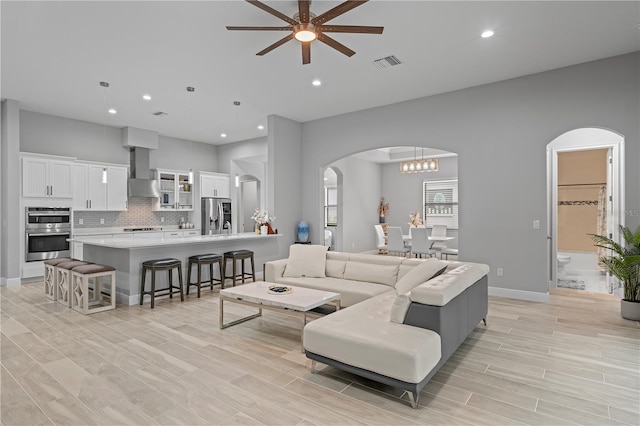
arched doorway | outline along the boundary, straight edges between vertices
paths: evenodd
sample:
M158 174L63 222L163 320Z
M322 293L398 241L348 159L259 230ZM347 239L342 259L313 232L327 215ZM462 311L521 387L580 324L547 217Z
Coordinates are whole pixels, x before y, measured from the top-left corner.
M598 258L605 253L598 253L588 234L606 234L619 241L619 226L624 224L624 139L622 135L609 130L598 128L579 128L562 134L547 145L548 241L548 266L549 288L563 287L598 292L617 293L613 281L598 265Z

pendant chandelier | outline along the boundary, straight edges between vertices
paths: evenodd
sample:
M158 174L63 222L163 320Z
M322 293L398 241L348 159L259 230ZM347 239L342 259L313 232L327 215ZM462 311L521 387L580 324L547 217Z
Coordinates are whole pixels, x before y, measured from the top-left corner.
M417 159L417 149L418 148L414 147L414 160L402 161L400 164L400 169L401 173L409 173L428 172L439 171L439 160L436 158L424 158L423 152L423 148L421 148L422 152L421 159Z

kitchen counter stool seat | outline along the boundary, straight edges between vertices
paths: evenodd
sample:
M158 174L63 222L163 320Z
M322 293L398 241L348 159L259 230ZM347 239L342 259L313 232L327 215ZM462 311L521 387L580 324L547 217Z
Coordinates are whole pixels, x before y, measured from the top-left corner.
M56 265L66 262L71 261L75 261L76 259L65 257L59 258L48 259L44 261L44 283L45 297L52 300L57 300L56 273L57 272Z
M160 296L164 296L168 294L171 299L174 293L179 293L182 302L184 299L182 273L182 263L180 260L172 258L166 258L164 259L150 260L142 263L142 271L140 295L140 305L143 305L144 294L149 294L151 298L151 302L150 306L153 310L156 293L155 285L156 271L167 271L168 275L169 287L160 290L162 293L156 295ZM147 271L151 271L151 288L149 291L145 291L145 284ZM179 286L175 286L173 283L173 271L175 268L178 272Z
M76 267L90 264L93 262L86 262L73 259L70 261L62 262L55 265L56 271L55 275L56 285L56 301L66 306L71 308L72 296L71 298L72 286L72 270Z
M213 285L220 284L222 289L223 287L224 268L223 261L223 256L219 254L211 253L209 254L202 254L190 256L188 262L188 273L186 287L186 292L189 296L189 291L191 286L197 286L197 297L200 298L202 286L209 287L213 290ZM202 282L202 267L207 265L209 266L209 279L208 284ZM192 266L197 266L197 282L193 283L191 281ZM215 279L213 275L213 265L217 263L218 265L220 279Z
M84 314L89 314L108 310L115 309L116 305L116 269L110 266L98 264L88 264L73 268L72 273L72 284L71 305L72 309ZM108 293L103 286L103 278L109 277L109 288Z
M245 281L245 277L251 277L254 282L255 282L254 252L249 250L242 249L238 250L233 250L224 253L224 273L225 275L224 280L228 279L232 279L232 285L235 286L237 279L241 279L243 284ZM232 276L227 276L227 264L228 260L232 260ZM250 259L251 265L251 272L245 272L245 260ZM237 260L241 262L241 271L238 275L236 264Z

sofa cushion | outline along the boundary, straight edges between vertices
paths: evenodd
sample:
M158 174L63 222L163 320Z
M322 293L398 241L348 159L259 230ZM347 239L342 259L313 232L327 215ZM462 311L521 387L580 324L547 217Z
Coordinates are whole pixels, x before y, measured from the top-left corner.
M314 278L302 277L296 278L280 277L275 281L280 284L310 288L326 291L335 292L341 294L340 302L342 307L351 306L375 296L387 292L395 293L390 287L385 285L366 282L353 281L344 279L330 277L322 278Z
M438 363L441 357L441 343L440 336L432 330L404 325L389 321L390 310L396 296L393 290L310 322L304 328L304 347L306 351L405 382L418 383L427 376Z
M390 320L396 323L403 324L408 309L412 301L409 298L408 293L403 294L398 294L394 300L391 308L390 315Z
M373 283L386 284L384 285L392 286L396 283L399 264L383 264L363 263L356 261L350 260L346 265L344 274L344 278L349 280L362 281Z
M434 306L443 306L477 281L489 273L489 266L484 264L470 263L465 263L457 268L432 279L416 287L411 291L409 296L411 301Z
M349 255L349 260L355 262L371 264L382 265L399 265L403 263L403 258L394 256L384 256L373 254L363 254L359 253L353 254L353 253Z
M327 258L326 263L325 273L327 277L343 278L346 265L347 261L335 260Z
M327 246L319 245L305 245L295 244L290 246L289 255L283 275L285 277L325 277L326 258Z
M396 282L395 286L397 294L403 294L409 292L415 287L444 272L448 265L447 263L433 258L425 260L408 272Z

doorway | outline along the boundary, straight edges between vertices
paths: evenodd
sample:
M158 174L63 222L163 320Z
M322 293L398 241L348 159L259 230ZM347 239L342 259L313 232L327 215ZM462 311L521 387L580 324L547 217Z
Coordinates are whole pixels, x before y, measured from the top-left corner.
M238 228L239 232L255 232L255 221L251 218L255 211L255 209L260 209L260 182L256 177L249 175L244 175L238 178L239 182L238 213Z
M619 241L619 226L624 224L624 141L622 136L609 130L594 128L574 129L558 137L547 146L548 192L548 248L549 288L567 288L601 293L620 294L619 283L606 274L597 259L606 253L598 252L588 234L606 234Z

